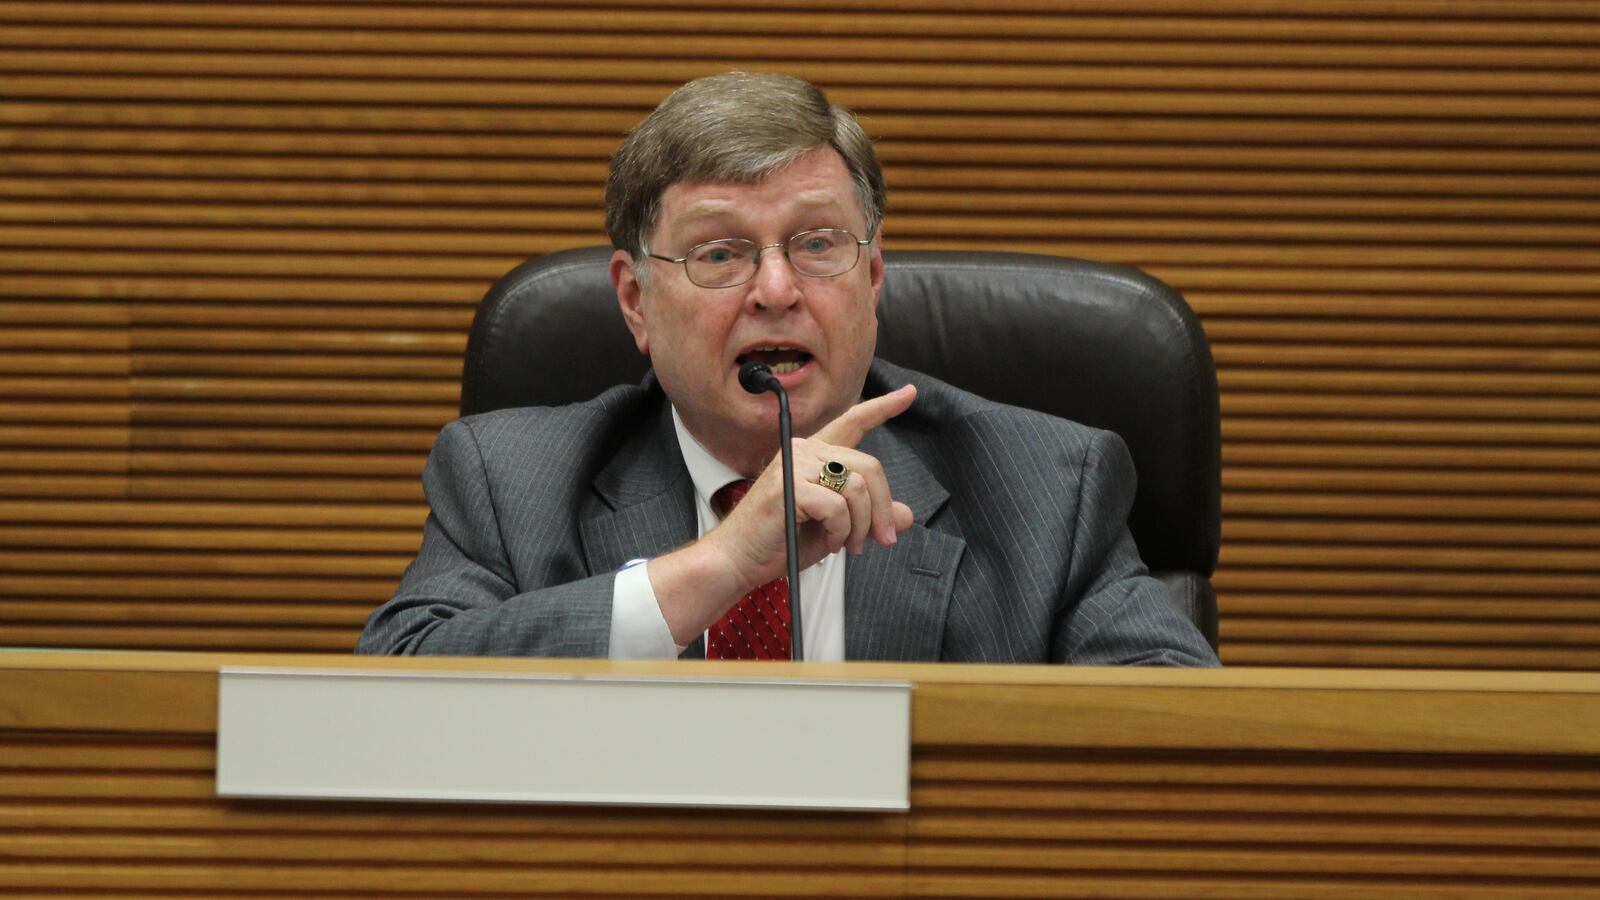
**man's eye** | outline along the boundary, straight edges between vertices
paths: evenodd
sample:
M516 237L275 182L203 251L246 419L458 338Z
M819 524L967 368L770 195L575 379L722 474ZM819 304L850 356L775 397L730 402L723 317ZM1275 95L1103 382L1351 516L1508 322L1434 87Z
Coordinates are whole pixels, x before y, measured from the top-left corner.
M830 251L836 243L830 235L811 235L803 242L803 251L810 254L824 254Z
M698 261L711 264L725 264L736 260L740 256L734 249L726 246L714 246L701 249L696 257Z

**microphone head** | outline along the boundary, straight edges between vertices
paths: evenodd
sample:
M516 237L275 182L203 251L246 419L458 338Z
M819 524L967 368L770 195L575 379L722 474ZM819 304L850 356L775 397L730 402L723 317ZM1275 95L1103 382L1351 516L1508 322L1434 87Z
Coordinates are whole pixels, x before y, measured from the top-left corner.
M769 365L759 361L751 361L742 366L739 372L739 382L746 391L753 394L758 394L781 388Z

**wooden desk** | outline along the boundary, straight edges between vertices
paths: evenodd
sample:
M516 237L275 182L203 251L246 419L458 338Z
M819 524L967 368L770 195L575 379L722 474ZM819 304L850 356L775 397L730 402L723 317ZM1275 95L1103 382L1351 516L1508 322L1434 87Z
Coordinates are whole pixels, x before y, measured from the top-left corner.
M629 664L592 661L355 659L346 656L0 652L0 894L241 897L283 892L348 896L452 897L524 894L1076 897L1600 897L1600 675L1306 670L1196 671L856 664ZM217 670L224 665L411 670L716 674L800 672L815 678L903 678L914 682L911 813L875 814L221 800L213 795Z

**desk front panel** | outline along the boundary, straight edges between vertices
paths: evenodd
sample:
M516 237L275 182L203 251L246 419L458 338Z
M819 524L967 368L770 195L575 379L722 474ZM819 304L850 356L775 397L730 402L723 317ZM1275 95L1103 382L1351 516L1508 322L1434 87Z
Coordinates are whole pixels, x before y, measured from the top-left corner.
M0 663L0 894L246 897L285 891L320 895L434 897L534 895L1041 897L1573 897L1600 893L1600 681L1597 677L1378 673L1170 672L976 667L810 666L810 677L905 677L915 682L912 812L892 815L547 806L218 800L214 795L216 667L231 659L258 666L265 659L163 655L8 654ZM357 668L551 671L562 664L533 661L402 661L307 657L299 660ZM573 662L570 670L648 672L651 668ZM729 673L705 664L654 671ZM765 676L794 669L759 666L741 670Z

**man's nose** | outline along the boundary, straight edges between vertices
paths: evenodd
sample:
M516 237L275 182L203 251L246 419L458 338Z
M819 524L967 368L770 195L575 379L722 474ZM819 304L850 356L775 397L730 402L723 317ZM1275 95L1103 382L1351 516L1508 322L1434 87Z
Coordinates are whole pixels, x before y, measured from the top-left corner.
M797 303L801 296L800 276L793 268L783 250L782 245L772 245L760 248L757 269L748 294L748 302L760 309L785 309Z

